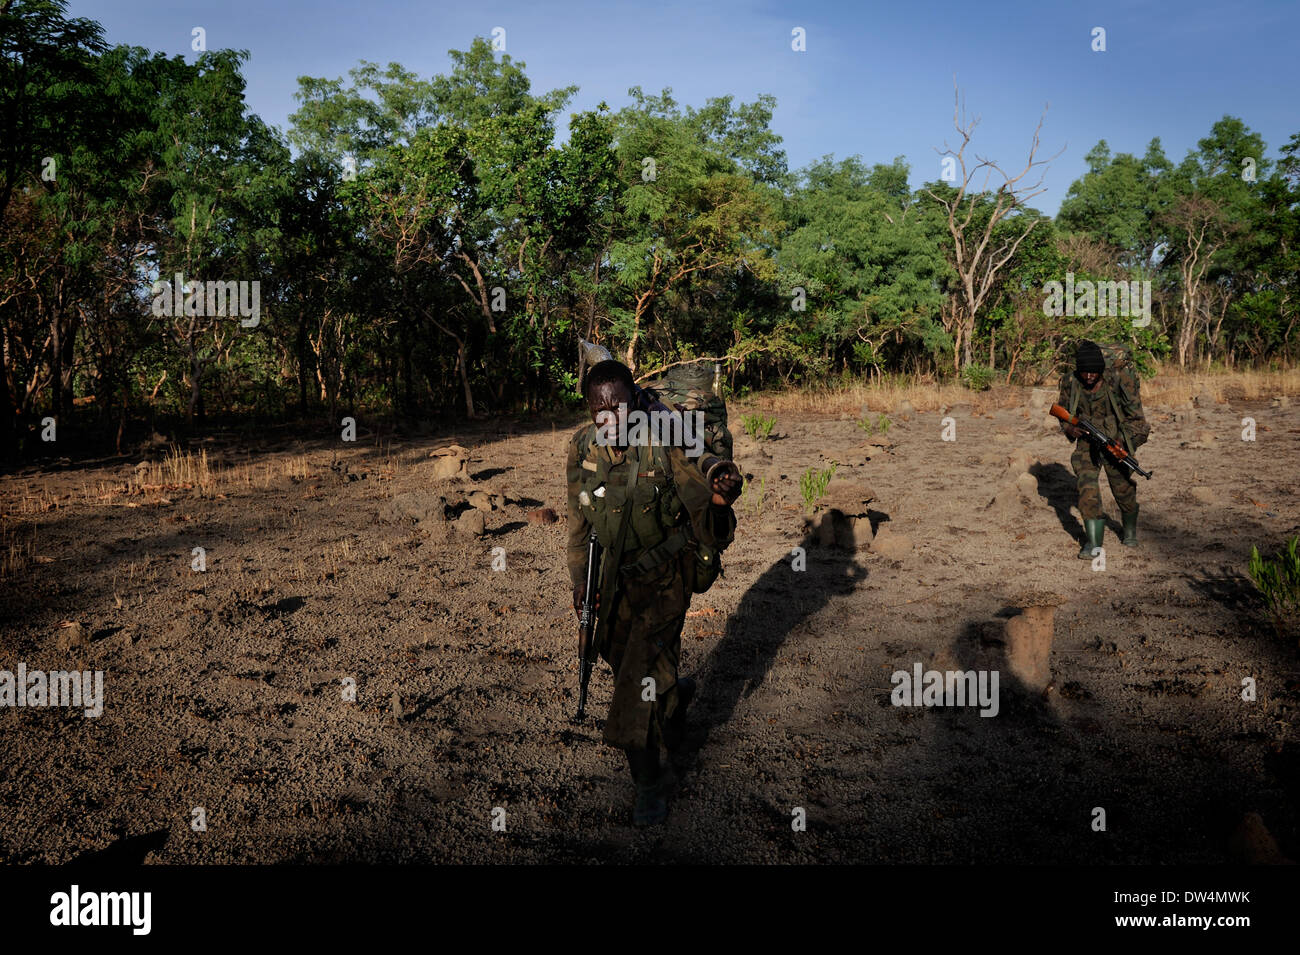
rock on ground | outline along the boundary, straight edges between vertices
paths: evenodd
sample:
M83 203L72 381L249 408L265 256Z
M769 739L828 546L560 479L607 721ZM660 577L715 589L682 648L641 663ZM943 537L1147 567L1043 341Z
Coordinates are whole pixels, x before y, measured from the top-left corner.
M1051 606L1026 607L1017 615L1007 620L1004 627L1006 664L1008 669L1027 689L1037 692L1045 691L1051 680L1050 657L1054 633L1055 607Z
M438 480L468 477L468 450L458 445L451 445L446 447L434 450L430 455L433 460L433 479Z
M886 525L879 528L872 543L873 551L888 559L900 559L910 553L913 548L913 544L910 538L892 531Z
M475 536L483 536L486 526L484 512L475 508L471 508L460 515L455 524L457 531Z

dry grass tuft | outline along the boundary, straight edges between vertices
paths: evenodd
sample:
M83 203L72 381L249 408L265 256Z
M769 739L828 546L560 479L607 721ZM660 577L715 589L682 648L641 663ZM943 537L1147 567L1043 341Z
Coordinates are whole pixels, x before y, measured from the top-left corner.
M905 400L917 412L932 412L958 405L970 405L975 415L1022 406L1027 401L1028 386L996 385L983 392L974 392L955 382L939 382L928 376L898 376L870 383L856 382L760 392L735 405L776 414L862 414L864 408L874 413L894 413ZM1188 372L1165 368L1142 386L1144 403L1175 407L1200 394L1210 394L1216 402L1266 399L1280 395L1300 395L1300 368L1278 370L1252 370ZM1043 386L1055 391L1055 380Z
M196 454L173 446L162 461L150 462L147 467L139 468L128 484L127 493L158 490L197 489L203 494L215 492L219 478L218 471L210 465L206 449Z
M37 526L33 524L26 528L15 526L0 526L0 579L11 577L24 571L36 560Z
M1234 400L1261 400L1283 395L1300 395L1300 368L1276 370L1220 370L1188 372L1170 368L1164 369L1153 379L1143 385L1144 400L1166 406L1180 406L1200 394L1208 394L1218 403Z
M997 409L1014 407L1022 402L1025 389L1014 386L996 385L986 391L976 392L951 382L939 382L923 377L889 378L873 383L859 382L757 393L742 403L747 407L774 413L861 414L864 407L874 413L894 413L905 400L916 412L929 412L961 404L971 405L975 413L985 413Z

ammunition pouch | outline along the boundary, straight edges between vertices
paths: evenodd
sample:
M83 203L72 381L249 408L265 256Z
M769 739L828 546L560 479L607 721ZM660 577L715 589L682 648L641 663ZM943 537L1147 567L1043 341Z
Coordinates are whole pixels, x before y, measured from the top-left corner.
M682 566L687 585L693 593L704 593L709 589L720 574L720 554L716 549L700 543L691 532L689 523L677 526L661 543L647 549L633 562L622 567L620 573L631 576L640 576L648 573L677 557L684 551L690 551L691 559Z

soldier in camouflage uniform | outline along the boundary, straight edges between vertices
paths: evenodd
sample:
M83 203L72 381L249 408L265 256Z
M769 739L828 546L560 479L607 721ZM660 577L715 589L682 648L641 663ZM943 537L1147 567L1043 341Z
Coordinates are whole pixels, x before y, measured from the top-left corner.
M660 744L674 748L683 733L686 706L694 692L694 682L678 675L681 634L690 599L701 570L700 557L712 547L711 560L733 539L736 521L731 505L740 492L741 478L734 466L720 466L712 480L707 479L698 458L688 458L683 448L645 444L622 448L597 441L597 423L583 426L570 441L567 459L568 509L568 563L576 609L584 599L586 544L593 527L605 551L595 635L597 649L615 673L614 693L603 735L606 743L626 750L636 789L634 820L638 825L658 824L667 814L660 773ZM594 421L603 423L639 401L643 409L650 397L636 388L629 369L615 361L603 361L590 370L582 388ZM620 554L613 553L626 509L631 506Z
M1117 360L1121 353L1112 348L1112 362L1109 366L1102 348L1086 339L1077 346L1074 371L1062 377L1058 402L1071 413L1087 419L1104 434L1119 441L1130 454L1146 441L1150 432L1140 400L1139 379L1130 362ZM1104 466L1112 492L1121 513L1124 534L1122 544L1136 548L1138 508L1136 483L1087 439L1082 428L1061 421L1062 432L1077 444L1070 460L1077 478L1079 509L1084 521L1085 540L1078 558L1092 558L1094 548L1102 546L1105 522L1099 483L1100 469Z

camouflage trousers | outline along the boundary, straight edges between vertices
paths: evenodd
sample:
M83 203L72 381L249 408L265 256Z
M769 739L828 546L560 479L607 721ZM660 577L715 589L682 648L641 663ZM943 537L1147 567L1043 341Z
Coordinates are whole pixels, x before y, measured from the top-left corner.
M658 748L663 738L664 724L675 713L678 700L677 681L682 632L690 597L682 571L681 559L672 559L647 574L622 581L607 638L600 655L609 663L615 674L614 692L603 735L606 744L627 749Z
M1137 507L1137 486L1130 478L1084 438L1077 442L1071 461L1077 480L1079 510L1084 519L1100 519L1104 517L1099 479L1100 469L1104 466L1113 496L1122 514L1132 513Z

